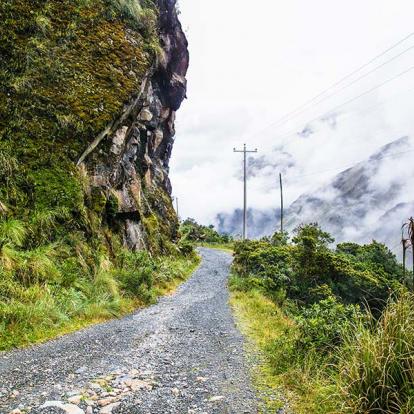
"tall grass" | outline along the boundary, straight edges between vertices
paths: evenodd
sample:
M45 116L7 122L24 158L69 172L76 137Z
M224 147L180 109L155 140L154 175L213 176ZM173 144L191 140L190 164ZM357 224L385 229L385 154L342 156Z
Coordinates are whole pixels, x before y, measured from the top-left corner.
M340 395L343 402L343 411L349 413L395 413L406 414L414 412L414 295L406 293L398 300L390 303L377 323L373 318L369 327L362 324L355 327L354 331L350 332L340 353L339 373Z
M6 227L12 229L0 251L0 350L46 340L57 335L72 331L88 324L123 315L140 306L152 303L158 295L168 292L191 273L198 261L196 255L153 258L146 252L132 252L121 249L115 259L110 260L103 251L92 252L82 241L76 241L72 252L68 245L62 246L50 244L26 250L11 242L18 243L25 241L17 223L7 223Z
M156 32L157 18L155 5L149 1L133 0L107 0L110 7L110 11L112 14L120 17L126 21L131 25L142 32L145 37L149 37Z
M294 344L299 333L297 323L285 314L284 310L257 288L248 289L242 279L233 275L230 281L231 297L231 303L239 326L244 334L248 337L253 349L253 355L259 352L259 363L253 370L253 378L254 384L259 391L260 401L259 413L276 413L289 401L289 407L297 414L325 414L336 412L337 401L328 397L335 392L335 384L327 374L327 363L321 356L314 352L308 352L304 358L295 358L289 347Z
M134 21L139 22L139 17L141 13L142 9L139 0L111 0L112 6L121 17Z

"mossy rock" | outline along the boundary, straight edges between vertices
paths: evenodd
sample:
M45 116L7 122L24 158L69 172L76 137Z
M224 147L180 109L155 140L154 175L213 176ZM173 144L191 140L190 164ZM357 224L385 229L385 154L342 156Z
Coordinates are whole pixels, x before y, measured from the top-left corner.
M56 165L71 170L90 142L110 123L119 116L128 100L137 94L145 75L156 58L150 46L157 42L156 19L147 19L139 25L132 25L115 3L101 0L5 0L0 3L0 18L2 22L0 33L0 113L0 151L9 150L25 167L27 176L47 175L46 169L54 170ZM149 1L139 8L144 15L155 14L155 6Z

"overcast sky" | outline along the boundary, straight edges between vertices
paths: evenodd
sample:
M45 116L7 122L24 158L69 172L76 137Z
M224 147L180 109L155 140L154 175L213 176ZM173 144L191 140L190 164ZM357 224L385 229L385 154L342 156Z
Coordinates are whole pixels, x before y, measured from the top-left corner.
M179 198L181 218L192 217L203 223L213 223L218 212L231 212L242 205L241 155L232 153L233 146L241 148L245 141L250 148L258 148L257 161L262 168L248 181L248 205L261 210L278 206L277 175L280 169L285 176L287 203L293 202L300 194L319 187L342 169L366 158L381 146L404 135L410 135L414 132L413 119L414 69L346 106L342 104L407 70L414 66L414 35L363 70L326 94L336 94L317 105L313 105L288 123L270 125L414 31L414 2L407 0L288 0L284 1L264 0L180 0L181 20L189 40L191 60L188 76L188 97L177 115L177 132L171 165L173 195ZM403 55L358 81L356 80L399 54ZM354 81L352 87L343 87Z

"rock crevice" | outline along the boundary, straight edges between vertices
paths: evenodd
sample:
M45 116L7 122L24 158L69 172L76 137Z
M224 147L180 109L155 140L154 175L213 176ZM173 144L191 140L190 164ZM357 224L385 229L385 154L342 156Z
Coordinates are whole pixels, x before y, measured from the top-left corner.
M174 126L175 114L186 95L186 74L189 62L188 44L177 15L175 0L159 0L159 26L160 48L156 61L143 80L141 89L125 108L121 116L117 119L90 144L81 157L78 164L83 164L89 178L91 193L99 193L107 200L112 200L115 207L113 224L121 231L124 243L131 249L150 249L176 237L178 222L171 203L171 184L168 176L169 170L169 162L174 141L175 130Z

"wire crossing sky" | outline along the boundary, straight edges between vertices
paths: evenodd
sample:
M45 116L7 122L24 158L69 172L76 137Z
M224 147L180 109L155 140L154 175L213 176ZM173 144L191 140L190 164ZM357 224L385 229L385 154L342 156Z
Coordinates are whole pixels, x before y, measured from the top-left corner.
M255 168L249 179L249 207L261 210L273 209L279 202L277 179L280 170L286 177L302 176L285 189L287 207L303 193L314 191L332 179L342 165L351 165L368 158L382 146L403 136L410 136L414 133L411 119L414 106L412 91L414 84L414 29L411 17L414 11L414 3L404 0L385 0L315 1L295 0L281 3L267 0L258 0L253 4L244 0L180 0L181 19L190 43L191 62L188 80L188 99L178 114L177 133L171 164L173 191L180 199L181 217L190 216L206 224L215 223L218 213L230 213L243 205L242 164L231 155L231 150L246 142L249 147L259 147L261 152L255 161ZM390 173L400 173L400 168L391 168ZM312 174L316 171L326 171L321 174Z

